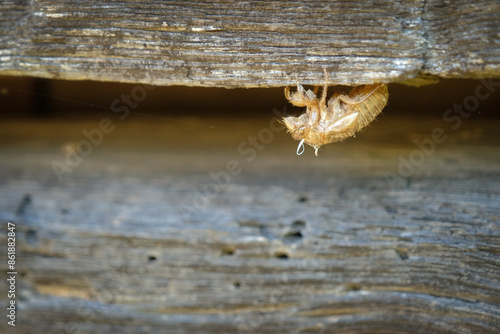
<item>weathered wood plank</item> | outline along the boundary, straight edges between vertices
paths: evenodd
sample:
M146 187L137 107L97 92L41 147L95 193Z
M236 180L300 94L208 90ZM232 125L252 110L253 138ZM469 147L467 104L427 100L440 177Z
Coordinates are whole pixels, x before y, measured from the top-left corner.
M465 1L451 1L431 0L426 2L422 18L425 26L427 49L425 56L429 61L425 62L423 72L442 77L472 77L499 76L500 52L500 2L493 0L475 2Z
M500 4L493 0L443 2L418 0L390 1L260 1L175 2L145 1L94 1L83 4L78 1L37 0L30 2L3 1L0 5L1 51L0 74L83 80L138 82L159 85L212 86L225 87L268 87L289 85L298 79L305 84L320 84L324 66L330 73L331 83L356 85L377 82L389 82L410 79L420 74L431 74L446 77L500 76L500 44L497 36L500 29Z
M390 333L500 333L500 165L498 133L496 123L467 119L457 131L439 121L413 122L410 135L407 119L378 122L356 139L325 148L317 159L310 150L300 157L294 155L296 143L280 132L253 147L251 140L270 127L270 119L253 117L246 120L210 120L210 127L168 121L144 122L123 122L113 118L116 128L60 183L50 165L55 161L63 161L66 148L84 139L82 130L97 128L99 119L82 122L3 122L0 137L0 220L15 222L18 230L18 327L9 332L4 320L0 324L3 333ZM412 136L428 133L436 126L441 126L449 137L403 182L387 183L386 174L397 173L399 156L408 157L416 148ZM219 189L210 173L226 171L228 161L237 161L242 169ZM5 249L5 223L1 223L0 249ZM477 137L465 136L479 128L484 135ZM208 197L208 204L196 200L201 193ZM0 291L5 291L5 280L0 281ZM0 263L1 272L5 272L5 262Z

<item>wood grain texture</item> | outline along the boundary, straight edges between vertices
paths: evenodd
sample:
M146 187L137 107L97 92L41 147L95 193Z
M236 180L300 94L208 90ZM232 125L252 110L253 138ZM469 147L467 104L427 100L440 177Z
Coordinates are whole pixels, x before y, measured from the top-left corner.
M427 51L424 58L431 60L425 62L423 72L442 77L476 77L498 75L500 58L500 2L493 0L475 2L430 0L426 4L422 17L427 35Z
M447 333L451 334L500 333L500 163L497 124L470 118L456 131L439 121L413 122L409 130L408 118L378 122L356 139L325 148L317 159L311 150L297 158L294 143L281 131L253 150L249 140L270 127L269 118L246 119L202 120L210 126L164 120L146 122L113 120L117 128L60 183L51 168L52 161L64 161L63 148L83 140L82 130L96 128L100 119L77 122L3 122L0 134L0 249L5 249L5 221L16 222L18 243L18 325L13 332L7 331L5 319L0 324L1 333L340 333ZM431 132L435 126L443 127L449 137L404 182L386 183L386 174L397 173L399 156L408 157L416 148L412 138ZM229 161L238 161L242 170L204 204L196 198L215 182L210 173L224 171ZM0 290L5 292L5 280L0 281ZM189 132L189 140L176 140ZM0 271L6 272L4 261L0 262Z
M303 1L221 1L213 2L185 1L92 1L83 3L73 0L37 0L33 1L3 1L0 5L0 57L0 75L25 75L50 78L148 83L158 85L211 86L224 87L270 87L290 85L297 80L305 84L322 83L323 68L328 68L331 83L353 85L406 80L421 74L454 77L500 76L500 45L498 37L500 17L500 6L497 1L482 0L471 3L466 0L452 2L415 0L394 1Z

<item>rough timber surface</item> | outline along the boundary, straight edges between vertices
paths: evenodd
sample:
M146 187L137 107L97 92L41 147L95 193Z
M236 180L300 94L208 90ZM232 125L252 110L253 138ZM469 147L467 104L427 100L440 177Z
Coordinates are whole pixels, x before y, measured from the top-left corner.
M470 1L466 0L340 1L287 0L275 1L154 1L117 1L36 0L32 1L1 1L0 6L0 74L79 80L95 80L169 85L235 87L272 87L289 85L298 79L305 84L322 83L323 67L329 71L331 84L354 85L412 79L419 75L468 78L500 77L500 2L493 0Z
M296 144L282 131L269 136L270 118L252 118L247 120L187 119L182 122L115 120L116 129L60 182L50 165L55 161L64 162L66 150L83 139L82 131L97 128L99 119L82 122L2 121L0 135L0 249L5 250L6 221L17 224L17 328L7 328L5 317L0 323L0 333L30 334L43 333L332 333L445 333L449 334L500 333L500 165L498 128L495 123L470 118L455 131L441 122L397 120L378 122L357 138L323 148L317 158L311 149L299 157L295 155ZM443 127L448 137L410 176L388 184L386 176L398 173L399 156L408 157L415 149L414 138L424 139L436 126ZM231 160L240 164L240 172L227 179L221 172L235 167ZM6 292L5 280L0 280L0 291ZM0 262L0 271L6 273L5 261ZM2 306L7 294L1 293Z

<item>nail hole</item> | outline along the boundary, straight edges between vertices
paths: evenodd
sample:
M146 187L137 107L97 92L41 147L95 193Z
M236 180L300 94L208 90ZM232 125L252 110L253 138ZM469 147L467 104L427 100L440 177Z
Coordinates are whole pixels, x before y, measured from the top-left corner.
M306 203L308 200L309 199L305 196L301 196L298 198L298 202L301 203Z
M276 252L274 255L274 257L281 259L288 259L289 257L287 253L285 252Z
M241 284L240 281L235 281L233 284L234 287L236 288L240 288Z
M295 239L302 238L303 236L301 232L299 231L293 231L289 232L284 236L291 239Z
M396 252L402 261L407 260L409 258L408 249L406 248L394 248L395 252Z
M303 234L302 230L305 226L306 224L304 221L300 220L295 220L297 221L292 222L291 226L287 233L284 234L284 241L289 244L298 242L303 238Z
M157 257L153 255L149 255L148 258L148 260L150 263L156 261L157 259Z
M284 235L283 240L286 244L292 244L300 242L303 237L303 235L301 231L293 230L291 231L290 231Z
M222 255L225 256L230 256L234 255L235 251L236 251L235 247L231 246L227 246L223 248L222 249Z

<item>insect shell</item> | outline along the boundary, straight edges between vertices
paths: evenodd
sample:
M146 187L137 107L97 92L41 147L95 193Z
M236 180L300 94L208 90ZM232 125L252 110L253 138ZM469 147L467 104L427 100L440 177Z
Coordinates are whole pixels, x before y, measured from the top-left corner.
M319 87L316 87L314 92L310 90L306 90L297 81L297 91L290 95L290 87L285 87L285 97L295 106L306 107L306 112L298 117L291 116L285 117L283 121L293 138L300 141L297 151L298 156L304 152L304 143L314 147L316 156L321 145L343 140L352 136L372 122L385 106L388 100L388 90L385 84L364 85L356 87L347 95L336 93L327 101L328 76L325 68L325 81L320 99L316 97Z

